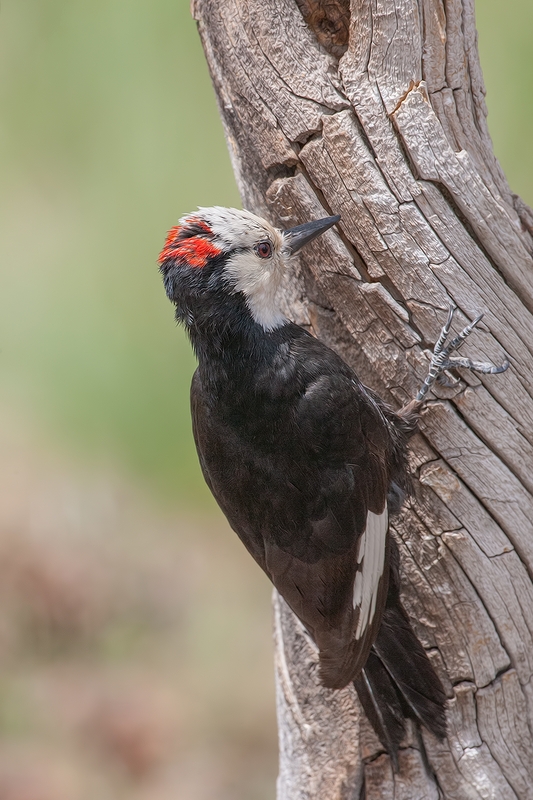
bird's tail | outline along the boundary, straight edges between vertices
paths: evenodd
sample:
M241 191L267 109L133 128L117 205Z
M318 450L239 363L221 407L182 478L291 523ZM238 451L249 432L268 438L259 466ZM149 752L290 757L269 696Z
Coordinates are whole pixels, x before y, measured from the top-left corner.
M380 629L365 666L354 682L361 703L381 742L388 752L396 768L398 748L405 733L406 718L413 718L441 740L446 734L445 702L446 696L442 684L421 644L413 631L406 613L401 604L399 594L399 581L393 558L387 603Z

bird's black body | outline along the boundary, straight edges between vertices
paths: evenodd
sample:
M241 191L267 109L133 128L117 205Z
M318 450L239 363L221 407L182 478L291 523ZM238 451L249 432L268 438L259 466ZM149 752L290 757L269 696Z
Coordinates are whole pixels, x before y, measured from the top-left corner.
M176 306L177 318L184 323L200 362L190 389L194 436L205 480L234 530L314 639L319 651L321 681L327 686L340 689L353 681L370 720L393 759L405 729L405 716L415 717L437 736L445 735L444 690L412 628L400 602L398 555L388 529L388 515L398 510L398 498L407 491L406 447L409 424L364 387L346 363L332 350L298 326L276 316L263 289L277 266L272 263L263 283L254 284L252 250L266 260L265 240L255 244L246 226L231 235L252 241L247 262L244 243L232 250L219 244L231 238L219 220L238 225L222 208L206 220L187 220L170 235L160 261L167 291ZM281 235L263 221L268 242L283 253ZM250 222L254 234L264 229Z
M320 654L321 677L325 685L339 689L353 680L371 721L389 749L403 738L405 713L415 716L438 735L445 733L442 688L400 605L396 549L389 535L377 611L362 640L354 641L352 601L358 543L366 523L367 511L382 513L387 497L407 488L405 457L407 424L367 390L337 354L296 325L289 323L269 333L253 326L241 337L232 337L220 351L224 355L216 360L204 353L192 382L191 399L194 436L204 477L233 529L317 642ZM199 353L210 344L205 342L196 348ZM413 673L413 659L419 664Z
M329 657L322 660L322 675L328 686L345 686L363 664L376 631L368 631L368 646L361 650L358 667L348 658L344 669L337 663L349 637L343 636L343 629L351 624L351 602L356 566L356 546L366 524L367 511L382 513L391 481L391 464L398 472L403 460L401 436L392 437L393 429L376 402L371 398L345 363L331 350L297 326L290 323L269 333L253 328L242 338L231 338L221 359L203 358L193 379L191 396L194 434L205 479L234 530ZM262 340L262 347L253 346L256 335ZM386 594L386 575L380 603Z

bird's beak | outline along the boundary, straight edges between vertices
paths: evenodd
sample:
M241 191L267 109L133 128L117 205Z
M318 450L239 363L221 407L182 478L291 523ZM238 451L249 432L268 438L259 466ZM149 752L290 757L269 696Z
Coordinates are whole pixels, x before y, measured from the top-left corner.
M341 215L336 215L308 222L286 230L283 232L284 236L285 244L291 255L298 251L300 248L339 222Z

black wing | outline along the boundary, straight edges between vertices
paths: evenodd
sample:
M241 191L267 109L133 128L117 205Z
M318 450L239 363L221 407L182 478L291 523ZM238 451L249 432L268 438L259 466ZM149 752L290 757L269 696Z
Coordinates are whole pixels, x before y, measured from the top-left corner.
M378 406L367 394L343 362L322 344L307 336L303 352L289 353L283 391L276 384L256 392L249 410L244 406L229 409L224 403L215 404L205 394L198 373L194 376L191 393L194 435L205 479L234 530L311 634L319 647L322 682L335 689L348 684L363 667L380 626L387 593L389 546L387 498L390 481L391 442L389 428Z

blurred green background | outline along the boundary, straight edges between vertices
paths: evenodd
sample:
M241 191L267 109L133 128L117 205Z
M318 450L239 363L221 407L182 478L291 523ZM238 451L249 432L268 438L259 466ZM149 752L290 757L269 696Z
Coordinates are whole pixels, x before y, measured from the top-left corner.
M175 330L172 309L162 291L155 262L166 232L183 213L200 205L239 203L205 63L186 1L157 0L148 4L117 0L24 2L6 1L1 11L1 127L2 187L0 216L1 262L6 273L0 300L0 341L2 345L2 370L11 402L44 420L60 436L91 458L110 456L180 502L206 502L191 444L187 415L189 375L194 365L183 335Z
M5 496L0 502L0 601L0 797L4 800L75 800L84 798L260 800L273 797L276 761L267 582L234 541L202 482L190 434L188 392L194 361L161 287L155 263L167 229L196 205L239 204L205 63L187 1L77 0L4 0L0 15L0 265L2 272L0 299L0 473ZM533 103L533 6L530 0L477 0L477 15L491 129L496 151L515 191L533 203Z

